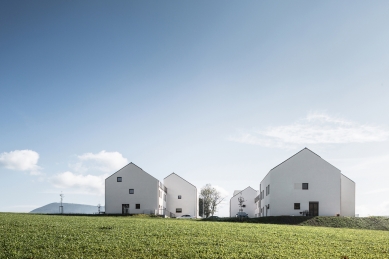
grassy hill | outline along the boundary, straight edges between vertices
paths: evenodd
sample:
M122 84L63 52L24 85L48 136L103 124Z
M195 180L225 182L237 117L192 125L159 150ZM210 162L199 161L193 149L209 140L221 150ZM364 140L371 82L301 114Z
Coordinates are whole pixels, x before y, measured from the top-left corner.
M362 218L354 217L309 217L293 216L295 217L287 216L276 216L272 217L250 218L242 220L238 218L221 218L216 221L233 222L258 223L267 224L271 224L292 225L325 227L344 228L358 229L381 230L389 230L389 217L360 217ZM210 221L207 219L202 219L205 221Z
M389 258L389 231L346 229L303 226L200 221L141 217L79 216L58 216L27 214L0 213L0 258L189 258L339 258Z

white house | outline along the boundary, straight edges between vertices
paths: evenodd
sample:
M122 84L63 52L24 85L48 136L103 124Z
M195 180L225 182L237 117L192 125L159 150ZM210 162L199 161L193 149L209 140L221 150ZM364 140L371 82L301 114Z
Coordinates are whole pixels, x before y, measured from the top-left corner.
M182 215L189 214L196 217L198 216L198 197L197 190L196 186L195 186L178 175L174 173L172 173L164 179L164 184L168 190L167 195L167 205L166 207L168 211L175 213L175 216L178 217Z
M247 213L249 218L250 217L254 217L255 215L255 211L256 205L254 201L254 200L257 195L257 191L253 189L253 188L249 186L243 190L235 190L233 194L233 196L230 200L230 217L234 217L238 213L240 208L238 199L241 197L244 199L243 206L243 211Z
M160 181L144 171L139 167L132 163L130 163L109 177L105 181L105 214L151 214L149 213L157 214L163 214L166 207L166 192L167 190Z
M307 213L313 216L355 216L355 183L344 175L335 167L307 148L305 148L269 171L260 184L260 189L259 194L255 199L257 208L255 211L256 216L269 216L292 215L299 216Z
M168 216L172 217L183 214L190 214L197 217L198 206L197 191L196 187L174 173L165 178L164 184L134 164L130 163L115 173L105 179L105 214L152 214ZM177 199L181 196L181 199Z

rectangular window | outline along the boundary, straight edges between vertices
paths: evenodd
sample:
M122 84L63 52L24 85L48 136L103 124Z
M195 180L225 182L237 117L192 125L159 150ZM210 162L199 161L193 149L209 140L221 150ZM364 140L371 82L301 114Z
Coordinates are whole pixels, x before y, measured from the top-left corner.
M140 209L140 204L136 204L136 209Z
M134 194L134 189L129 189L129 194Z
M178 195L178 199L181 199L182 198L181 195Z
M302 189L304 190L308 190L308 183L302 183Z
M176 213L182 213L182 208L176 208Z
M300 203L294 203L294 209L296 210L300 210Z
M270 193L270 185L268 185L268 196Z
M117 177L117 182L122 182L122 177Z

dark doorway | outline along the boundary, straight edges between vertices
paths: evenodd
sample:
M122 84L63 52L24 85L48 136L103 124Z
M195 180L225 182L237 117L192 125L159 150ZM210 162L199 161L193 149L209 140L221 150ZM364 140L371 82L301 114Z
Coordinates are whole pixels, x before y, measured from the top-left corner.
M309 215L312 216L319 216L319 202L309 202Z
M129 214L129 204L122 204L122 214Z

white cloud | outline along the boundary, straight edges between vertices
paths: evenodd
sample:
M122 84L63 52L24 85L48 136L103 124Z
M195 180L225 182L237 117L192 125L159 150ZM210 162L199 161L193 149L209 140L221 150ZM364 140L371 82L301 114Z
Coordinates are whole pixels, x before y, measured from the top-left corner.
M78 162L69 166L73 169L73 170L80 173L84 173L91 170L97 171L108 172L112 173L118 170L128 164L128 160L122 156L122 154L118 152L107 152L104 150L96 154L92 153L87 153L77 156Z
M20 171L30 171L30 174L35 175L40 175L40 169L41 169L37 164L39 159L39 155L37 152L30 150L16 150L14 151L8 152L4 152L0 154L0 166L2 166L8 169Z
M90 194L92 193L101 195L104 194L104 188L105 180L110 174L99 175L101 176L87 175L75 174L71 172L67 171L56 175L49 180L55 187L60 188L72 189L75 190Z
M270 127L264 130L243 133L239 136L235 137L230 137L229 140L242 143L265 146L266 147L291 148L303 144L322 144L331 143L335 144L344 143L361 143L386 141L389 136L389 131L373 125L360 124L355 122L348 121L344 119L332 117L324 113L310 113L304 118L290 125Z

